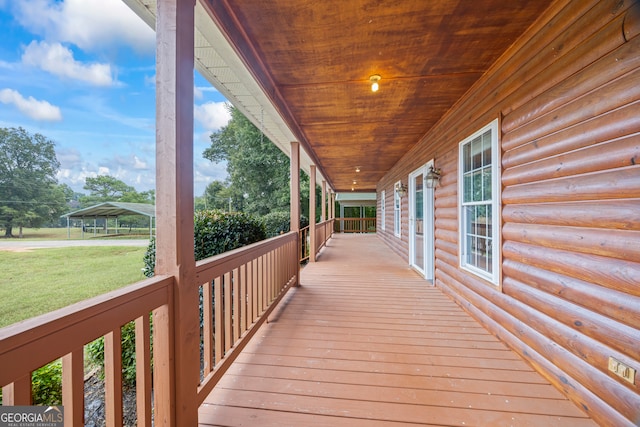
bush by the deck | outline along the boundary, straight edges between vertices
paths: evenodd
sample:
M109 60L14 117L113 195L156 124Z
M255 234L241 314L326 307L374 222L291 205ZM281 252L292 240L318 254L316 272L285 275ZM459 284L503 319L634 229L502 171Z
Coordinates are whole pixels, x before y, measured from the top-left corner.
M267 237L264 225L259 219L244 213L228 213L218 210L196 211L194 218L194 252L196 261L253 243L263 240ZM152 277L154 273L156 248L154 239L152 239L145 255L143 273L148 277Z

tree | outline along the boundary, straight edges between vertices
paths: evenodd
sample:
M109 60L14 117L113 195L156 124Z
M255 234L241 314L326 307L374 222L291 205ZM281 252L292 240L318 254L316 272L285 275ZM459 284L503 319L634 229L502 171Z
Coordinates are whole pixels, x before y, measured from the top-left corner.
M229 200L232 199L232 207L233 205L233 200L231 190L229 184L219 180L215 180L208 184L200 200L197 200L198 205L196 210L207 210L216 209L224 211L229 211Z
M5 237L13 237L13 227L20 227L20 236L23 227L40 227L43 223L57 219L65 210L65 190L57 185L56 174L60 166L55 153L55 143L40 134L31 134L22 128L0 128L0 223L5 229Z
M290 180L290 162L287 156L278 148L235 107L230 106L231 119L227 125L211 135L211 146L203 152L203 157L214 162L226 161L229 184L224 193L220 190L216 194L224 194L227 200L231 199L233 209L239 211L261 216L274 211L288 211L290 196L289 184ZM309 180L305 173L301 173L301 194L303 213L308 214L308 186Z
M107 175L100 175L95 177L87 177L85 181L84 189L89 191L89 195L81 198L81 203L85 206L103 202L115 201L119 201L125 194L135 192L135 188L114 177Z
M155 204L155 191L151 190L139 192L133 187L112 176L106 175L101 175L96 177L88 177L85 181L84 189L90 191L89 195L81 197L80 202L83 207L86 207L100 203L109 202L143 203L150 204ZM128 224L130 228L146 227L148 224L148 218L133 215L120 216L121 224ZM98 221L103 224L107 219L102 219Z

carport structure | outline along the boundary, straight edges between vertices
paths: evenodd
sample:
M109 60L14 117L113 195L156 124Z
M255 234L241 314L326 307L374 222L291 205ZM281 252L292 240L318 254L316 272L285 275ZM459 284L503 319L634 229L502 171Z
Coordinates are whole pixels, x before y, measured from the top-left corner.
M149 233L150 239L153 235L153 226L155 215L155 205L139 203L115 202L106 202L95 205L60 216L67 219L68 236L69 234L70 220L79 218L82 222L83 236L84 238L85 219L93 219L94 222L93 227L95 236L96 224L97 219L103 219L116 218L116 234L118 227L118 218L122 216L144 216L149 218ZM105 231L108 235L108 226L105 221Z

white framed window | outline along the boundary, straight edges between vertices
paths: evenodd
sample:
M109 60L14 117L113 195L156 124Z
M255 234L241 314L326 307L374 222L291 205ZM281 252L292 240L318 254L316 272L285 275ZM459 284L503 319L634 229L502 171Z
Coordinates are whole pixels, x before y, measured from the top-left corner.
M500 212L500 162L498 138L498 121L497 119L459 143L459 177L460 258L460 267L486 279L497 285L499 284Z
M401 182L399 181L395 184L394 199L394 233L396 237L401 237L401 201L402 199L399 191L397 190L401 188Z
M386 215L386 190L382 190L381 193L380 209L381 213L381 222L380 226L381 230L385 231Z

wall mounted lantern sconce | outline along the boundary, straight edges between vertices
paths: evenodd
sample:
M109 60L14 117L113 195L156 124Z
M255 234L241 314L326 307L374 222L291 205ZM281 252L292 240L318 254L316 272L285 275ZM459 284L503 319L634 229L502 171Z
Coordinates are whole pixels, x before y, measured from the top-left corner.
M407 194L407 187L405 184L399 183L395 185L395 190L399 197L402 198Z
M442 173L440 169L434 169L432 165L431 167L430 165L429 170L425 176L425 186L428 188L436 188L441 178Z
M370 76L371 88L372 92L377 92L379 88L379 81L381 80L381 76L377 74Z

